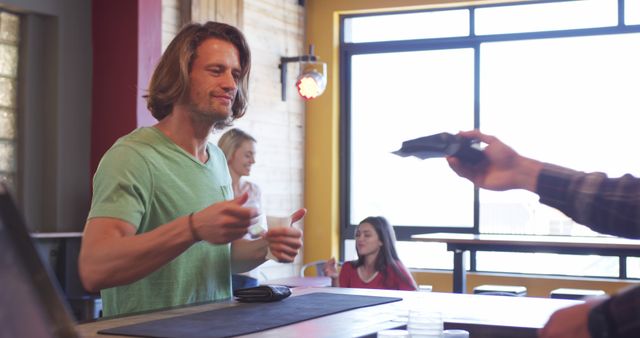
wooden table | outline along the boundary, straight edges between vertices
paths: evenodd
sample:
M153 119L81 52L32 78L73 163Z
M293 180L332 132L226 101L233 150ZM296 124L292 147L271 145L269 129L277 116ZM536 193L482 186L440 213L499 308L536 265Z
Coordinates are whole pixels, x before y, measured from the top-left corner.
M291 277L283 278L264 281L262 284L271 285L277 284L280 285L285 285L293 288L296 287L327 287L331 286L331 278L326 276L310 277L293 276Z
M352 310L297 323L248 335L245 337L271 337L275 338L300 337L329 337L333 338L348 337L374 337L377 331L394 328L404 328L407 322L408 314L411 309L428 309L442 312L446 328L455 328L468 330L473 338L511 338L516 337L533 338L537 336L537 329L542 327L553 312L560 308L581 303L581 301L526 297L508 297L427 292L333 288L294 288L293 297L304 294L316 292L325 292L392 297L402 297L402 301ZM234 300L156 312L146 314L99 321L78 325L77 330L83 338L106 338L123 336L105 336L97 334L99 330L131 324L234 306Z
M412 235L412 239L418 241L447 243L447 251L453 251L454 255L453 284L453 291L457 293L464 293L466 289L466 270L464 256L465 252L470 251L532 252L613 256L619 256L619 267L620 271L619 278L626 278L626 257L640 257L640 240L634 240L611 237L578 237L556 236L520 235L463 234L447 233L433 233L429 234Z

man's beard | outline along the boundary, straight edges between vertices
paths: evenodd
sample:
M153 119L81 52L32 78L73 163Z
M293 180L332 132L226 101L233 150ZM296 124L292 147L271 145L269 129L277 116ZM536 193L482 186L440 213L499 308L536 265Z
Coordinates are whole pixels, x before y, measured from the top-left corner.
M223 125L232 120L232 112L222 112L210 105L204 108L200 107L192 100L188 104L188 108L191 113L191 117L194 122L209 124L215 126L219 125Z

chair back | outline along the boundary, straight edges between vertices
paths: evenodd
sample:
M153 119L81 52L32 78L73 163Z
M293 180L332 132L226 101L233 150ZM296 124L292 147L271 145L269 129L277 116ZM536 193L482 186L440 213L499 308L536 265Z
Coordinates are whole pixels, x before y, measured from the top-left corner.
M305 264L301 267L300 274L301 277L305 277L305 272L308 268L312 267L315 268L317 277L318 276L325 276L324 269L323 270L325 263L326 265L327 260L318 260Z

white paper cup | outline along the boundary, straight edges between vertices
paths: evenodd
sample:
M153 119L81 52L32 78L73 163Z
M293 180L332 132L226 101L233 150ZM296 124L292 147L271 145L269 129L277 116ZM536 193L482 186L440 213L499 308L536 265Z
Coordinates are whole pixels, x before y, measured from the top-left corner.
M287 227L291 226L291 217L290 217L289 217L267 216L266 221L267 224L269 229L271 228L282 227Z

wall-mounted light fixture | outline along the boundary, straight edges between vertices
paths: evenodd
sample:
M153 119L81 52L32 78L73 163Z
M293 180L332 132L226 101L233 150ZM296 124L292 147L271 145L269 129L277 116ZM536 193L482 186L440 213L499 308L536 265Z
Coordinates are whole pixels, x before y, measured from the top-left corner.
M287 63L296 62L300 63L300 71L296 83L296 87L299 94L306 100L312 99L322 94L326 87L326 63L318 61L318 59L314 54L314 49L313 45L310 45L308 55L292 57L281 57L279 66L281 74L281 93L282 101L286 100L287 65Z

